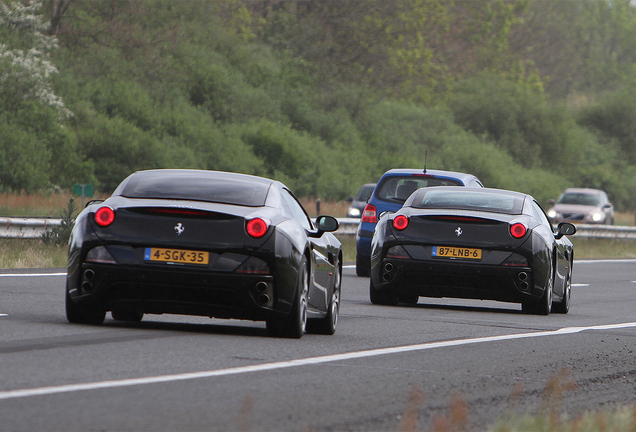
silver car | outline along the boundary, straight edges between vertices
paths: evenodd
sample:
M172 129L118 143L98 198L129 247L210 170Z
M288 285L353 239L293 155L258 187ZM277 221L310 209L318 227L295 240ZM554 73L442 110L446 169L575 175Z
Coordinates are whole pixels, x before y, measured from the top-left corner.
M569 188L564 191L556 201L550 200L549 202L552 206L547 213L552 223L557 224L564 221L575 223L612 225L614 222L614 207L609 201L606 193L602 190L583 188Z

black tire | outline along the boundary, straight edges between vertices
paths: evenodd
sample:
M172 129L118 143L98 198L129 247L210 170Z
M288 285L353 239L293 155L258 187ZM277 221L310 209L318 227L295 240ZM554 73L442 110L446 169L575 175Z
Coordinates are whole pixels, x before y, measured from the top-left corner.
M554 303L552 308L555 313L559 313L566 314L568 313L570 308L571 292L572 263L570 263L570 270L567 276L567 279L565 283L564 292L563 298L561 302Z
M318 319L310 319L307 323L307 332L311 333L328 335L332 335L335 333L339 315L341 290L342 268L339 263L337 264L333 292L328 308L327 314L324 318Z
M309 288L309 272L306 257L303 257L299 271L299 275L297 284L297 288L290 313L286 317L274 316L266 321L267 332L272 336L291 338L301 338L306 331L307 323L308 294Z
M144 313L128 310L114 309L110 312L113 319L119 321L136 322L140 322L143 318Z
M370 261L370 257L365 256L357 253L356 258L356 272L357 276L364 277L369 277L371 268Z
M106 314L105 310L101 309L94 305L88 304L75 304L70 297L70 296L67 290L65 302L66 310L66 314L67 320L71 323L86 324L99 325L103 323Z
M372 304L381 305L393 306L398 304L398 298L386 290L382 291L376 289L371 279L369 289L370 300Z
M399 300L399 303L405 303L403 304L413 305L417 304L419 300L419 296L417 295L409 295L405 296L400 296L398 300Z
M523 303L522 308L523 312L538 315L549 315L552 309L552 286L553 288L552 276L549 281L548 286L544 292L544 294L541 298L538 303Z

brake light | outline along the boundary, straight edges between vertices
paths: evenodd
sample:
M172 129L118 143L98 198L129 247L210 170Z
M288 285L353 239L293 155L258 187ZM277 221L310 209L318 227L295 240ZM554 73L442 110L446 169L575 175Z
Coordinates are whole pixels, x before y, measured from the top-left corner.
M112 224L115 218L115 212L109 207L105 206L98 209L95 214L95 222L99 225L103 227L110 226L108 225Z
M526 234L527 230L526 226L524 224L520 223L516 223L510 226L510 233L513 237L518 239L522 237Z
M377 223L377 211L375 206L370 204L367 204L363 212L361 221L364 222Z
M248 221L246 227L248 233L251 237L255 238L259 238L265 235L267 231L268 227L268 223L260 218L255 218Z
M409 224L409 220L406 216L402 215L399 215L394 218L393 223L393 227L398 230L403 230L407 228Z

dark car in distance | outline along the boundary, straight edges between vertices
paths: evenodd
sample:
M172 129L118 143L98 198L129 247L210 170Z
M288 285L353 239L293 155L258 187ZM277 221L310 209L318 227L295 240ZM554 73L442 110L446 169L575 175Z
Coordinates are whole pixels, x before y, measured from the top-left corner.
M370 268L371 241L378 218L384 212L394 212L400 209L408 197L419 188L438 186L456 186L483 187L481 181L474 175L456 172L438 170L416 169L393 169L384 173L378 182L363 212L356 236L356 275L361 276L369 276Z
M564 191L556 201L550 200L549 202L552 206L547 213L550 219L553 223L557 223L565 221L576 223L613 225L615 216L614 209L605 192L601 190L585 188L569 188Z
M376 185L375 183L367 183L360 187L360 188L354 197L350 199L350 204L347 211L347 217L352 218L360 218L369 198L370 198Z
M372 244L370 288L370 299L373 304L394 305L399 303L416 304L420 296L461 298L520 303L524 312L546 315L552 311L568 313L570 304L573 257L573 245L566 236L576 233L575 225L564 222L555 230L540 206L530 195L514 192L487 188L435 187L419 190L408 199L400 211L381 217L376 228Z
M145 314L177 314L264 321L270 335L299 338L306 332L334 334L339 315L342 263L341 244L330 232L337 229L339 221L329 216L320 216L313 222L289 189L279 182L260 177L234 173L197 170L150 170L133 173L118 186L111 197L102 202L90 203L77 218L70 238L66 295L66 312L68 321L75 323L101 324L109 310L114 320L140 321Z

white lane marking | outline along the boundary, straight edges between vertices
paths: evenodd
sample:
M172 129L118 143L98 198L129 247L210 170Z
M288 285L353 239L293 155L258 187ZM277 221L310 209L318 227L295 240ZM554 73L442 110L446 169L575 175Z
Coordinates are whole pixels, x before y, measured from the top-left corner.
M589 284L572 284L572 287L585 287L589 286Z
M574 264L582 264L607 263L636 263L636 259L595 259L597 260L591 259L586 259L584 260L576 260L575 259Z
M0 313L0 317L4 317L8 316L8 314Z
M472 344L551 336L556 336L577 333L588 330L609 330L636 327L636 322L582 327L572 327L562 328L558 330L495 336L445 341L376 349L300 359L294 360L215 370L148 377L96 382L4 391L0 392L0 400L90 390L150 384L216 377L266 371L280 369L372 357L390 354L395 354L439 348L452 347Z
M31 274L0 274L0 277L34 277L53 276L65 276L68 274L66 273L35 273Z

